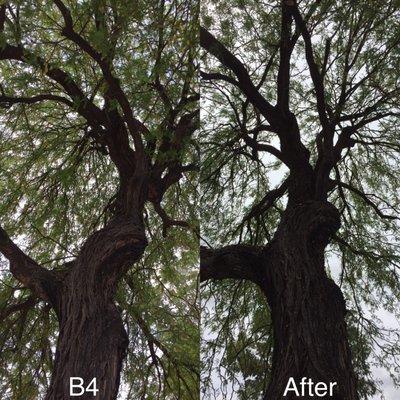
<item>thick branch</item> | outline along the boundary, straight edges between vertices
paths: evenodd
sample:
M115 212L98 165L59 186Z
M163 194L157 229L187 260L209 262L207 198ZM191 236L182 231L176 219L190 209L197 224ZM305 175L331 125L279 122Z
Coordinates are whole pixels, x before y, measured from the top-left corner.
M9 237L5 230L0 225L0 251L10 262L10 270L14 277L25 286L32 290L34 294L44 300L48 301L54 305L56 303L57 291L57 287L60 281L56 273L43 268L21 250Z
M241 61L228 50L223 44L204 28L200 26L200 43L203 48L218 59L221 63L223 65L234 73L238 80L239 84L238 86L241 90L248 98L251 103L257 108L273 127L279 126L279 116L275 109L259 92L253 83L246 68Z
M241 244L237 244L217 249L212 249L201 247L200 252L200 281L203 282L207 280L238 279L249 280L257 284L260 284L264 267L261 249L255 246Z

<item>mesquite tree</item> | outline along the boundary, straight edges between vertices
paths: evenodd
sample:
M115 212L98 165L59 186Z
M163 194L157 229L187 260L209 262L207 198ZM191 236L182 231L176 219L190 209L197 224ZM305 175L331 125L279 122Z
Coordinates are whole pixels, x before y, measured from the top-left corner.
M212 396L216 373L222 374L222 391L237 391L242 398L281 399L290 377L299 383L302 377L312 378L313 382L337 382L332 399L338 400L367 398L378 390L370 369L377 364L396 373L400 353L398 333L382 328L371 313L379 307L398 314L399 282L398 167L400 146L398 136L400 90L399 81L400 7L398 2L302 0L264 1L241 0L233 2L205 2L200 40L204 55L201 71L204 114L202 140L202 217L204 244L201 251L200 278L204 283L204 393ZM285 398L294 399L296 394L292 390ZM213 357L220 361L216 368Z
M9 272L2 271L1 314L1 392L8 398L39 398L46 389L46 400L69 398L69 377L82 377L86 384L97 378L97 399L111 400L117 397L124 358L128 355L124 378L127 397L195 398L197 394L197 314L195 288L197 241L190 232L196 232L195 198L196 154L193 137L198 125L197 93L195 84L197 19L197 3L189 0L163 1L5 1L0 5L0 104L1 108L0 181L0 251L9 262ZM94 398L91 392L80 398Z

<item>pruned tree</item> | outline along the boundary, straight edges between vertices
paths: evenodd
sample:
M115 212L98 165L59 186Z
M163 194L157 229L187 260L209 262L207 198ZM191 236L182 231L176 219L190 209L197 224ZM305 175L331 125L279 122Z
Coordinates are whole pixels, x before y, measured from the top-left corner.
M2 271L1 316L1 369L5 371L0 381L2 394L8 398L37 398L47 391L46 399L69 399L69 377L82 377L86 385L97 378L98 399L116 399L119 390L121 370L127 353L129 363L124 368L124 394L129 398L195 398L198 392L197 345L196 267L197 250L195 205L197 152L193 139L198 123L196 69L197 3L192 1L55 1L5 1L0 5L0 115L1 133L0 156L0 251L9 262L9 272ZM92 393L86 393L80 398L94 398ZM184 325L186 334L176 334Z
M400 355L399 332L379 324L373 312L380 308L399 315L399 180L397 175L400 146L398 133L400 90L399 82L400 6L398 2L300 0L220 2L205 2L200 40L204 55L201 71L204 115L202 138L202 234L206 242L201 251L200 277L203 282L204 322L203 361L210 372L204 376L203 391L212 398L216 373L222 374L221 383L226 396L237 390L239 398L280 400L291 377L299 384L302 377L312 378L314 382L337 382L332 399L339 400L368 398L380 389L371 366L387 367L397 382ZM285 398L296 399L295 391L290 391Z

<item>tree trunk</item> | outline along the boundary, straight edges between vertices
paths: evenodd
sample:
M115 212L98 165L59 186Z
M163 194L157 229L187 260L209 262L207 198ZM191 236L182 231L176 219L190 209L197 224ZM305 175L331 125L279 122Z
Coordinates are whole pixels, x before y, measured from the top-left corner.
M83 393L80 399L112 400L117 398L121 368L128 343L128 338L124 328L120 312L114 302L115 292L119 279L127 272L128 268L142 256L147 243L142 225L138 219L120 217L114 219L103 229L95 233L87 240L64 282L59 295L56 309L59 321L60 330L57 347L55 365L50 388L45 400L70 399L70 378L78 377L83 379L85 389L92 380L96 378L97 395L91 391Z
M330 382L334 383L332 397L328 393L322 398L330 398L334 400L354 400L358 398L356 391L356 382L352 368L350 351L347 339L345 317L346 310L344 300L340 289L326 274L324 264L324 251L331 237L339 227L339 215L336 209L328 203L318 202L307 202L287 208L274 239L265 251L268 265L265 276L261 284L271 310L273 325L274 344L272 374L264 399L269 400L295 399L300 398L294 390L289 390L283 398L290 378L293 378L301 395L301 378L311 378L314 383L323 382L329 387ZM306 386L302 400L317 397L313 387L311 394Z

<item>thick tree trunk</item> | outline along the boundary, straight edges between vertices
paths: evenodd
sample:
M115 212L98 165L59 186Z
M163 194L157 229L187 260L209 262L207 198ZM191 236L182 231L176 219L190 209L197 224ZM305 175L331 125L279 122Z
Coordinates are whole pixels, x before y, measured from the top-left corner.
M139 259L143 253L147 243L141 223L137 220L119 217L113 220L103 229L95 233L86 241L69 274L65 279L60 293L57 308L60 330L57 347L55 366L50 387L45 400L70 399L70 378L78 377L83 379L85 388L95 378L98 391L94 397L92 391L83 394L79 399L116 400L119 386L120 373L128 342L120 313L113 301L119 279L131 265Z
M274 346L272 374L264 399L269 400L295 399L299 398L295 390L288 390L284 396L289 381L292 377L301 396L301 378L312 379L313 383L324 382L328 386L332 383L332 397L328 393L322 398L330 398L334 400L354 400L358 398L356 391L356 383L351 363L351 357L346 332L345 315L346 311L344 299L339 288L326 274L324 264L324 250L330 238L339 227L339 216L337 211L331 204L320 202L306 202L288 208L272 242L265 252L268 265L266 274L261 284L271 310L273 323ZM302 399L318 398L315 387L310 391L306 385ZM321 384L319 394L323 393Z

